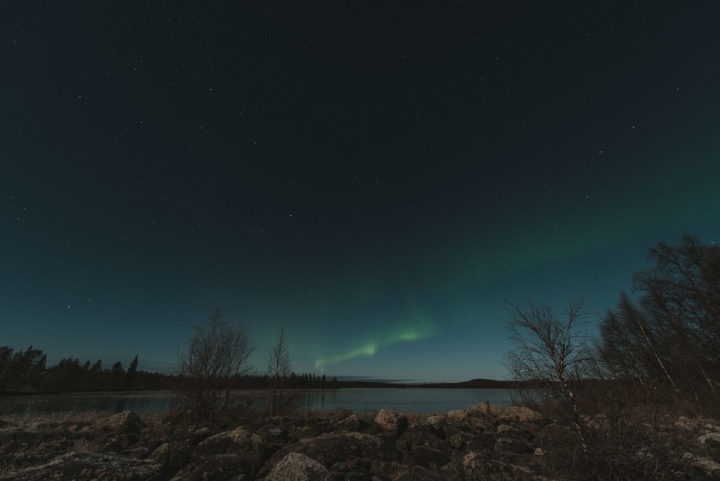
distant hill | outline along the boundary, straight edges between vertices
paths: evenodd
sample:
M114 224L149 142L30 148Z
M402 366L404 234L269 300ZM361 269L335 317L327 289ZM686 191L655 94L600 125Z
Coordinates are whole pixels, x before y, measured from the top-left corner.
M519 387L518 383L514 381L507 381L487 379L475 379L466 381L453 383L427 383L422 385L423 387L440 388L465 388L488 389L511 389Z
M512 381L506 381L487 379L472 379L474 380L452 383L408 383L374 380L339 380L337 387L342 388L427 388L450 389L456 388L489 389L511 389L519 387L519 383Z

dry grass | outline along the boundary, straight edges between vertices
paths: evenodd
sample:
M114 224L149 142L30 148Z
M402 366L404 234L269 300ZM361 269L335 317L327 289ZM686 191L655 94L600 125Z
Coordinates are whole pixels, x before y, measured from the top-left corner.
M85 427L99 422L108 418L111 414L105 411L87 411L85 412L72 412L19 414L3 415L1 419L6 422L11 426L17 427L25 431L36 432L43 429L58 427L69 427L76 426Z

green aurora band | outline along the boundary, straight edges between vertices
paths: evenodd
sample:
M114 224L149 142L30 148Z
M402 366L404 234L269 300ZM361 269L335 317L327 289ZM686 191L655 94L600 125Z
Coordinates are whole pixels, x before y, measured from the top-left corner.
M361 345L341 354L316 360L314 366L322 372L329 365L337 364L360 357L374 356L380 349L396 343L416 341L428 338L436 335L440 332L435 326L432 321L423 316L418 316L413 325L402 325L389 332L381 333Z

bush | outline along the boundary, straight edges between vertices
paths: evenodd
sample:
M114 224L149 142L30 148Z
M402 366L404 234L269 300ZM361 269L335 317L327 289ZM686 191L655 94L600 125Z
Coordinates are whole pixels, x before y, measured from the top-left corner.
M242 326L223 323L221 311L217 309L208 319L205 326L193 326L196 334L189 340L187 352L178 355L177 373L173 391L186 400L192 412L201 417L211 419L237 402L239 396L232 388L232 382L241 376L249 374L253 369L248 360L255 348L251 341L247 332Z

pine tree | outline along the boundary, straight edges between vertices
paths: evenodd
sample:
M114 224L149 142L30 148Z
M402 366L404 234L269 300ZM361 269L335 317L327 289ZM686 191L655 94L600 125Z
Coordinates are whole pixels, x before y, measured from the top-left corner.
M122 385L122 390L133 390L135 382L137 372L138 358L137 354L134 359L130 365L125 375Z

